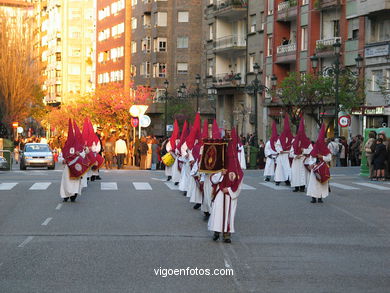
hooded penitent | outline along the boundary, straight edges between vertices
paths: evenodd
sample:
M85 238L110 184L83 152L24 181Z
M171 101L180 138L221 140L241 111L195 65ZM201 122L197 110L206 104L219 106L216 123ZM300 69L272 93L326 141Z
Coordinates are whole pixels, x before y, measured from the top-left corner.
M298 155L302 154L303 149L305 149L309 147L311 143L310 139L306 136L305 130L304 119L302 115L300 122L297 134L295 138L293 144L294 152L297 156Z
M215 139L221 139L222 137L221 138L221 133L217 123L216 119L214 119L212 127L212 138Z
M208 132L208 121L209 120L205 119L203 125L203 127L201 137L203 139L207 139L209 135Z
M277 141L279 137L277 130L276 122L274 121L273 120L272 128L272 132L270 140L270 145L272 150L276 152L275 145L275 144Z
M287 114L286 113L284 120L284 128L279 138L281 145L284 151L289 151L291 148L293 137L290 127L289 118Z
M171 136L170 139L169 139L172 151L174 151L176 148L176 141L179 137L179 130L180 132L179 126L177 120L175 120L174 123L173 131Z
M83 126L83 130L82 135L85 142L85 144L93 154L95 158L95 162L94 163L93 168L99 168L103 165L104 161L103 157L98 153L100 148L100 143L99 139L95 133L91 122L88 118L85 118Z
M191 129L190 133L186 139L186 142L188 149L192 150L195 144L195 142L198 138L200 130L201 124L200 119L200 115L199 111L196 115L193 127Z
M322 124L317 140L313 147L313 149L310 154L312 157L316 157L319 154L323 156L325 156L329 154L330 152L329 148L327 146L325 141L326 133L326 129L325 124Z
M86 156L87 157L83 158L83 164L87 166L88 166L88 168L92 167L95 163L96 162L96 158L93 154L93 153L88 151L86 152ZM85 142L78 126L77 125L76 121L73 122L75 136L79 142L80 142L83 144ZM83 145L83 149L84 148L87 146Z
M236 192L243 179L243 172L240 165L238 158L238 154L237 149L238 140L237 133L234 127L231 132L231 139L228 145L227 152L226 162L226 166L227 172L222 181L220 185L220 189L227 188L231 188L232 192Z
M183 127L180 139L180 141L176 148L180 151L181 149L181 147L184 143L189 133L189 131L187 121L185 121Z

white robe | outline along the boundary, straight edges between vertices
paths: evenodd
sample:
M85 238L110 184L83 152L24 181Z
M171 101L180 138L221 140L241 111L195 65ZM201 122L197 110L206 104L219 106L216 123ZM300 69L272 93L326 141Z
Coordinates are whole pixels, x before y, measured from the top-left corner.
M271 146L270 141L268 141L265 146L265 150L264 151L266 159L266 162L264 171L264 175L265 177L270 176L274 176L275 172L275 161L278 154L278 153L271 148ZM271 158L269 157L270 155L271 157Z
M60 190L60 194L61 198L70 198L68 197L73 196L76 194L80 195L81 193L81 179L70 179L70 173L69 169L67 165L64 165L61 182Z
M294 159L293 160L291 167L291 187L294 187L307 186L309 174L310 174L306 167L304 165L304 161L307 157L304 155L309 155L313 148L311 144L308 146L309 147L302 150L302 157L298 158L294 151L294 150L293 146L290 151L290 157Z
M201 180L203 183L204 184L203 187L204 192L203 193L203 199L201 207L201 211L204 212L210 212L211 199L212 189L212 184L210 178L210 174L202 174Z
M189 190L187 194L187 196L189 192L190 196L190 202L193 203L201 204L203 199L202 195L202 191L200 190L196 181L194 177L199 175L198 170L198 162L195 161L195 162L191 170L190 175Z
M276 159L276 165L274 181L277 182L283 182L289 180L291 181L291 168L289 158L289 154L290 150L286 151L284 151L282 147L279 138L275 144L275 148L278 153L278 155Z
M311 170L307 189L307 196L318 198L324 198L328 196L329 194L329 182L321 183L317 180L313 170ZM323 157L324 162L330 162L332 158L332 154L328 154L328 155ZM315 164L316 162L316 158L314 158L310 157L310 164Z
M225 194L220 190L217 194L211 206L211 213L208 224L208 230L216 232L226 232L233 233L235 232L234 223L235 215L237 207L237 199L240 193L241 186L240 185L236 192L234 192L228 187L229 194ZM224 176L220 172L211 176L213 184L217 184L221 182Z
M168 178L168 176L172 176L172 172L173 168L172 170L173 165L169 166L165 166L165 174ZM166 145L166 150L167 152L171 152L171 154L173 155L173 152L170 151L172 150L172 148L169 140L168 143Z
M242 170L246 169L246 162L244 146L239 144L238 147L238 157L241 168Z
M183 191L188 191L189 180L190 174L190 165L188 159L184 158L184 160L182 166L181 176L179 186L179 190L185 192Z
M175 151L176 157L174 164L172 166L172 181L176 183L176 182L180 182L181 177L181 173L178 168L178 164L180 159L180 156L178 150Z

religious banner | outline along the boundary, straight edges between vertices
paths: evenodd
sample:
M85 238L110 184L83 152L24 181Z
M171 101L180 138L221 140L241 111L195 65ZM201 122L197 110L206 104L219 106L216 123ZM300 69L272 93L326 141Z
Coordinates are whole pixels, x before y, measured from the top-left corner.
M200 168L199 172L208 173L216 173L225 170L225 162L228 140L222 139L203 139L203 152L201 158Z

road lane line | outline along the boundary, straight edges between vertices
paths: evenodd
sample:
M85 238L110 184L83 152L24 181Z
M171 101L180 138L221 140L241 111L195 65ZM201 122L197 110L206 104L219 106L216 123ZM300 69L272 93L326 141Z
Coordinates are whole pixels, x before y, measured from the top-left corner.
M47 189L51 184L51 182L37 182L33 184L29 189L30 190L47 190Z
M152 190L152 188L149 183L145 182L133 182L133 184L136 190Z
M285 186L277 186L273 183L269 183L271 182L267 183L258 183L264 186L268 187L275 190L289 190L292 189Z
M370 183L354 182L352 183L366 187L368 187L379 190L390 190L390 188L388 187L383 186L375 184Z
M33 241L34 236L28 236L18 247L22 248L23 247L28 244L32 239Z
M10 190L18 184L19 183L0 183L0 190Z
M153 178L153 176L151 179L164 182L165 181L167 180L165 179L157 178Z
M241 186L241 189L244 190L256 190L256 188L249 185L243 183Z
M51 217L47 218L41 225L43 226L47 226L52 219Z
M179 190L179 186L178 185L174 185L174 183L172 182L165 182L165 185L171 190Z
M338 183L332 182L330 182L330 184L333 188L334 187L346 190L358 190L359 188L351 186Z
M56 210L60 210L62 206L61 202L60 204L57 205Z
M118 190L118 187L116 182L101 182L101 190Z

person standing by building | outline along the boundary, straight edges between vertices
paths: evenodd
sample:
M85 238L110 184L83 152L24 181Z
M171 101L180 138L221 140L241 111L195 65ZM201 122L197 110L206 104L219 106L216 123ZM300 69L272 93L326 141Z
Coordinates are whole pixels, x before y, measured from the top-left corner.
M115 141L113 136L109 136L111 137L107 137L105 142L104 145L104 149L105 165L106 169L112 169L113 165L113 160L115 153Z
M124 159L128 152L126 142L123 140L124 136L123 134L120 134L118 139L115 144L115 153L117 160L117 168L119 169L123 169Z
M147 168L147 164L148 146L146 137L141 137L140 146L139 145L140 153L140 158L141 156L140 163L140 169L142 170L146 170Z
M272 128L272 132L270 140L266 143L265 147L264 152L266 159L266 163L264 171L264 175L265 179L266 182L270 181L272 176L274 176L276 163L275 163L278 153L276 150L275 145L279 137L277 131L276 123L277 122L273 121Z
M151 170L156 170L158 161L158 148L159 148L157 139L155 138L153 138L152 141L151 149L152 153L151 158Z
M385 179L385 172L387 156L387 152L386 147L383 143L383 139L379 137L376 141L376 145L375 152L373 156L373 162L376 176L373 180L384 181Z
M365 144L364 149L366 154L368 169L369 167L369 179L373 179L375 176L373 161L373 157L375 152L376 144L376 132L372 131L370 131L368 140L367 141Z

